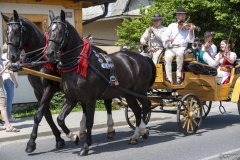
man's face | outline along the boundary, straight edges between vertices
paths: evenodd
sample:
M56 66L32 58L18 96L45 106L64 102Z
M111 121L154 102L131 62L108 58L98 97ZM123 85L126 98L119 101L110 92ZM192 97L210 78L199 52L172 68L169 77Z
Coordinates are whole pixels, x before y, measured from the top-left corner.
M154 21L153 19L154 25L155 27L159 27L162 23L162 19L155 19Z
M212 40L212 36L210 35L209 35L205 37L205 42L208 42Z
M185 21L186 17L186 14L184 13L178 13L177 15L176 13L176 18L178 22L180 22Z

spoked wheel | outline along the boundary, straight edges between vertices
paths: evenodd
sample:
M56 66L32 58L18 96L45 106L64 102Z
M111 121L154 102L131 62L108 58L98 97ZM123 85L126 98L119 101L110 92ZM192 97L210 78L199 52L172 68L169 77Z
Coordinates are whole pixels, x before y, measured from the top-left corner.
M195 134L198 129L200 126L202 119L202 106L201 102L197 96L193 94L187 94L180 100L183 101L179 104L177 112L177 120L178 126L181 132L185 135L190 135Z
M206 118L209 113L211 109L212 103L212 101L206 101L202 102L202 104L203 115L202 120L203 118L204 120L205 116Z
M129 106L126 106L125 109L125 117L128 124L131 128L135 130L136 122L136 118L133 112ZM145 120L146 124L149 122L151 116L151 112L150 111L147 115Z

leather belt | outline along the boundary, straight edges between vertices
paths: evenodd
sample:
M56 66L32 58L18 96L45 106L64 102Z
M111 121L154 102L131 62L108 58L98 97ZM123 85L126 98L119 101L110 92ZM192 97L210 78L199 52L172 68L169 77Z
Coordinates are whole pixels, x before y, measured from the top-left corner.
M169 49L183 47L187 47L179 44L172 44L171 46L171 44L166 48Z

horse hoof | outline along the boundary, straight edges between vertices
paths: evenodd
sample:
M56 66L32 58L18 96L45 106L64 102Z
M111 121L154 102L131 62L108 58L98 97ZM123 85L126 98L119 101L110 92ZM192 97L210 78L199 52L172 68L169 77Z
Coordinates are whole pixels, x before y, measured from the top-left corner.
M77 145L79 145L80 140L78 136L76 136L76 140L73 142Z
M88 155L89 149L81 148L80 153L79 151L78 156L84 156Z
M84 132L79 134L80 138L81 139L82 139L86 138L87 132L85 130Z
M115 130L111 132L108 132L107 134L107 138L110 139L114 138L115 134Z
M56 145L56 149L60 149L65 147L65 142L62 138L61 140L57 141Z
M146 134L145 132L142 136L143 139L148 139L149 135L149 131L147 129Z
M34 146L29 146L28 144L25 150L26 153L31 153L36 150L36 144L32 145Z
M138 143L138 139L133 139L132 137L129 141L129 144L134 145L136 145Z

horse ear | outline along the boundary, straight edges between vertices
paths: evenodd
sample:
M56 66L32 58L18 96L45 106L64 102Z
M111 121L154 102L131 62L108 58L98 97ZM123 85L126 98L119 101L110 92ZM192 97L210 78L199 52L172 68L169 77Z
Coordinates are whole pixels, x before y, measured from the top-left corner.
M2 13L1 14L1 15L3 19L5 22L9 22L10 18L9 20L9 17L8 17Z
M61 16L60 14L62 22L65 22L65 13L62 9L61 12Z
M18 14L16 10L13 10L14 19L16 22L19 18Z
M53 12L50 10L49 11L49 16L51 21L53 21L55 17Z

